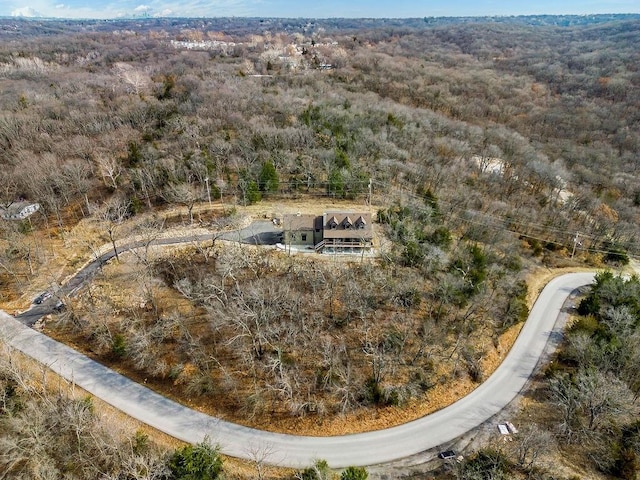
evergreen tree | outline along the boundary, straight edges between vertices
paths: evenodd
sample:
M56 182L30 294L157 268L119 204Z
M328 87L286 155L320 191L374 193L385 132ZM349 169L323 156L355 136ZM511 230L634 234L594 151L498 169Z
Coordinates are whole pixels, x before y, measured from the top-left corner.
M177 480L214 480L221 477L223 461L217 448L212 446L205 441L196 445L188 445L174 452L169 462L169 467L172 474L170 479Z
M259 178L259 187L260 191L267 192L274 192L278 190L279 184L279 180L277 172L274 165L271 161L266 161L268 162L263 163Z

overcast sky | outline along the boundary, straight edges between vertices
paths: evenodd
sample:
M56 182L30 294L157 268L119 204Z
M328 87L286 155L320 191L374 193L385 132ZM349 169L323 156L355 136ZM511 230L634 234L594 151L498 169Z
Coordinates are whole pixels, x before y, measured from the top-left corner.
M0 0L0 16L83 18L113 18L151 16L192 17L248 16L257 17L305 17L318 18L341 17L393 17L518 15L546 14L640 13L640 0L595 1L587 0L541 0L535 1L505 0L305 0L97 0Z

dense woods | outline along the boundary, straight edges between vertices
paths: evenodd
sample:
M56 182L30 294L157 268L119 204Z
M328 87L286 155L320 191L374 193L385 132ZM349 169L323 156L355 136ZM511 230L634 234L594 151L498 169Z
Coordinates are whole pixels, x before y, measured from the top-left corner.
M20 479L49 479L60 478L79 479L98 478L121 479L166 479L170 471L167 465L167 454L153 443L144 431L114 426L119 423L116 418L103 418L96 412L92 398L75 392L74 386L51 379L47 383L47 375L43 372L32 371L22 363L19 355L3 345L0 355L0 462L3 478Z
M176 396L186 395L233 418L271 427L290 418L326 419L378 408L404 408L429 399L441 387L460 382L473 386L485 378L488 358L502 354L500 338L528 315L528 277L540 267L623 265L638 252L640 113L640 20L635 16L539 17L473 19L349 20L223 19L80 22L0 20L0 206L8 207L20 200L40 203L41 209L26 220L0 222L0 302L14 306L36 281L59 282L106 243L116 252L117 242L134 235L148 243L176 219L162 213L178 207L186 211L181 224L214 229L213 241L164 256L145 252L116 256L48 327L51 335L66 336L91 353ZM558 431L534 431L533 438L551 434L561 445L585 444L593 469L630 479L627 460L637 462L637 359L633 351L637 313L627 301L636 283L604 276L579 309L588 316L571 327L563 357L564 367L548 375L548 399L563 414ZM244 206L265 204L265 209L299 200L345 202L374 208L380 257L349 262L300 258L216 241L220 231L241 224ZM475 457L478 463L512 462L503 451L485 450ZM71 265L51 266L71 249L76 253ZM197 207L214 202L218 206L204 216ZM474 478L471 463L455 474ZM520 468L531 459L527 449L520 455ZM87 405L69 400L76 410Z

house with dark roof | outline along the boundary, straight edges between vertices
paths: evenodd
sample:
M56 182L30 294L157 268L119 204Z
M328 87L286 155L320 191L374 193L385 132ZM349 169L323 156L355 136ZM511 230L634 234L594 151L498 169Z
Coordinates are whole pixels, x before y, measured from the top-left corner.
M373 232L371 214L363 212L351 212L337 211L335 212L326 212L319 216L304 214L285 215L283 221L284 236L285 246L306 247L320 253L359 253L370 250L373 245Z

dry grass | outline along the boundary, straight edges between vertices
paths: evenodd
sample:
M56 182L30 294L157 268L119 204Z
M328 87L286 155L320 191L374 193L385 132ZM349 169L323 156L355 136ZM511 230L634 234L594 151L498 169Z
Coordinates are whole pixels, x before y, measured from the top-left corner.
M355 412L334 417L274 418L264 417L249 420L238 412L225 411L224 416L229 420L255 427L289 433L312 435L340 435L386 428L416 419L445 407L473 391L478 386L465 376L451 384L437 384L421 398L413 400L403 407L362 408ZM110 248L98 225L88 218L80 222L73 228L63 234L36 232L45 249L50 255L20 296L15 296L1 306L11 311L26 308L34 296L54 282L63 281L92 259L95 253ZM145 299L140 287L138 265L132 254L126 254L120 264L111 263L105 267L105 279L94 283L91 288L97 289L124 309L134 304L143 304ZM321 212L334 209L365 209L365 205L346 202L324 202L313 199L287 202L265 202L247 207L237 207L237 213L245 224L252 218L272 218L299 211ZM480 362L485 379L497 368L517 338L522 325L514 325L499 338L496 347L490 346ZM96 404L106 417L137 430L148 431L155 441L170 449L178 447L181 443L165 435L151 430L96 399ZM184 396L182 385L170 382L159 382L148 385L196 409L215 415L223 413L217 406L202 399L191 399ZM588 270L584 268L568 267L560 269L539 269L528 276L529 295L528 302L531 308L543 286L555 276L570 272ZM193 308L173 290L156 284L154 288L161 304L177 305L186 315L195 316ZM220 205L201 204L194 208L195 217L201 226L207 224L222 210ZM251 463L228 459L227 468L240 477L247 477L256 473ZM161 236L176 236L193 234L193 227L173 223L172 228L162 231ZM153 258L169 255L179 255L190 246L156 248L150 251ZM53 336L80 349L85 345L81 339L55 332ZM127 366L117 365L117 369L139 382L145 382L147 378ZM162 218L173 218L187 215L184 208L174 208L160 213ZM525 409L543 407L526 398L523 402ZM288 471L276 469L269 474L274 477L285 476ZM550 460L557 466L565 462L561 456ZM134 230L135 224L126 225L127 232ZM567 472L574 473L573 466L567 466ZM146 219L140 216L135 222L140 223ZM51 373L46 373L44 378L53 378ZM374 214L378 207L369 207ZM199 232L209 231L199 226Z
M311 435L337 435L381 429L404 423L431 413L447 406L471 392L478 385L463 375L452 384L437 384L422 397L411 401L403 407L361 408L354 412L343 415L322 417L310 416L301 418L279 415L275 418L267 416L247 419L245 415L224 406L235 402L211 402L203 398L188 398L184 396L182 384L177 382L158 381L149 385L178 400L202 411L254 427L284 432ZM144 294L141 290L137 263L131 254L126 254L121 263L106 266L104 280L94 283L92 288L98 289L100 294L111 298L114 304L124 310L132 305L144 305ZM319 202L315 200L280 203L262 203L238 209L238 215L248 218L271 218L298 211L311 211L319 213L332 209L356 209L364 206L346 202ZM521 325L515 325L498 339L496 347L489 345L481 362L484 378L488 377L499 365L518 335ZM190 308L187 302L173 290L156 284L154 288L160 304L181 305L182 313L191 317L197 316L197 312ZM577 269L564 269L560 271L541 270L529 276L529 302L531 306L541 288L555 275ZM178 256L189 250L189 246L154 249L153 257L167 255ZM205 219L219 211L221 207L215 204L212 210L207 204L197 206L194 210L196 218ZM135 379L145 381L144 375L137 372L127 365L117 365L118 369ZM79 243L86 242L86 236L96 233L85 226L75 232ZM185 214L184 209L175 208L162 212L163 218ZM175 227L163 234L179 235L188 233L191 228ZM70 343L82 345L82 339L66 337L55 331L55 336Z
M135 370L127 363L112 363L109 358L100 360L105 362L136 381L142 382L166 395L201 411L252 427L281 432L310 435L340 435L381 429L404 423L434 412L447 406L471 392L478 386L465 375L458 377L454 383L438 383L420 398L414 399L402 407L362 408L345 415L293 417L284 412L275 415L257 416L249 419L236 409L237 399L216 397L214 401L207 396L195 397L185 396L184 383L189 373L189 364L186 365L180 377L174 381L170 380L147 379L146 375ZM145 302L138 271L139 267L134 256L127 253L119 264L113 263L105 266L103 276L91 285L94 297L108 297L117 310L125 310L133 305L143 307ZM485 379L497 368L515 340L522 325L515 325L498 339L496 348L491 341L482 362L482 369ZM181 310L180 314L187 318L197 319L199 312L174 290L155 283L154 294L159 304ZM65 342L79 346L84 344L83 339L54 329L51 335ZM190 252L189 246L171 247L171 251L155 252L159 255L170 255L173 259ZM200 325L196 319L193 324L195 336L206 335L206 324ZM448 371L442 366L438 376L446 379ZM115 324L125 319L115 316L111 321ZM249 247L251 251L259 247ZM198 328L205 329L199 333Z
M102 225L93 218L74 219L70 213L64 217L69 226L63 229L52 226L45 228L36 228L29 236L30 241L39 248L41 263L34 263L33 275L19 275L18 281L7 276L8 282L3 288L3 295L0 301L0 308L10 312L23 311L29 307L33 298L41 292L64 282L95 257L111 249L106 233ZM300 211L320 213L327 210L368 210L375 214L380 207L366 205L362 202L335 200L324 198L309 198L286 201L271 201L267 200L246 207L214 202L210 205L205 202L195 205L193 209L194 225L188 225L188 215L186 207L177 206L139 215L119 227L117 244L119 245L144 238L138 231L140 227L154 218L165 219L167 228L159 232L154 232L154 237L186 236L195 234L212 232L207 225L224 211L228 213L232 210L238 213L240 225L251 223L251 219L281 217L285 214ZM27 265L22 264L20 270L24 272L28 271ZM0 242L0 248L6 248L8 244Z

